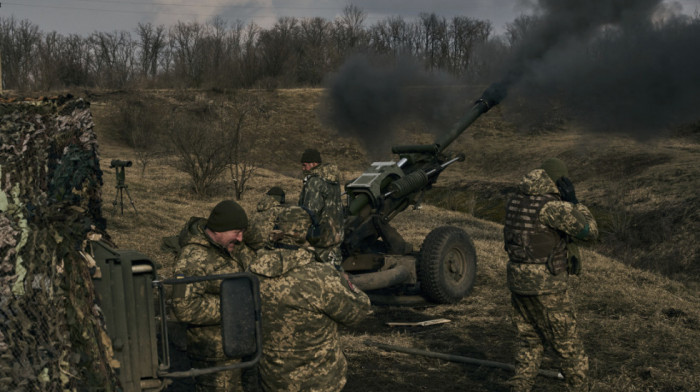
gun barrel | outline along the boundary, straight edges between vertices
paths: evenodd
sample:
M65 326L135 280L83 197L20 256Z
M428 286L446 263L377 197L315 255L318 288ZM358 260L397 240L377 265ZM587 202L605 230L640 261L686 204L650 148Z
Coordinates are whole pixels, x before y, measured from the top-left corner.
M476 101L469 111L453 125L449 131L436 140L436 144L438 148L438 152L442 152L446 148L480 116L485 113L491 108L499 103L506 96L506 84L502 83L494 83L485 90L480 99Z
M484 101L480 100L479 99L465 115L456 122L448 132L436 140L436 144L438 147L438 151L442 152L449 145L481 115L487 111L489 107Z

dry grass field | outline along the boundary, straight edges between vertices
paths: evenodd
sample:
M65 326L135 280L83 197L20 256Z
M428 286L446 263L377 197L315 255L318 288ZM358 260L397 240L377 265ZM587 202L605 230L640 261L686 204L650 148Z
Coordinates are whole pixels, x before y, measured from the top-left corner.
M700 307L698 247L698 196L700 168L698 131L661 140L640 141L619 136L592 135L573 130L532 132L519 130L503 119L498 109L485 114L451 148L466 154L467 160L447 169L421 209L408 209L394 220L396 227L417 250L428 231L449 224L463 228L474 240L478 258L477 283L471 295L455 305L408 307L375 306L373 315L356 329L342 329L342 339L349 364L347 391L503 391L510 371L388 351L364 343L370 341L512 364L512 346L515 331L509 320L509 293L505 284L505 263L498 209L507 193L525 172L536 167L545 157L557 156L569 162L580 200L593 208L607 236L585 249L584 273L572 281L580 328L590 360L590 373L593 391L700 391ZM112 240L121 248L140 250L158 263L161 275L169 276L173 256L159 249L162 237L176 234L190 216L204 216L221 199L234 197L225 177L215 195L203 197L192 195L187 176L173 168L171 155L153 158L142 176L137 167L127 168L126 185L139 213L135 214L125 195L123 216L118 208L114 214L115 172L107 167L111 159L137 159L135 152L114 136L113 104L127 93L89 95L99 140L103 174L103 211ZM248 211L253 211L258 198L274 184L287 190L288 201L294 204L302 183L298 157L306 146L316 144L325 159L339 164L347 181L353 178L371 162L358 142L335 134L320 122L316 109L323 96L323 90L253 91L271 103L270 117L260 138L271 142L260 151L266 154L241 202ZM419 321L447 317L449 323L420 327L389 327L389 321ZM560 381L540 377L536 390L557 391L564 387ZM403 142L431 142L431 135L412 131ZM543 368L554 369L557 365L549 353Z

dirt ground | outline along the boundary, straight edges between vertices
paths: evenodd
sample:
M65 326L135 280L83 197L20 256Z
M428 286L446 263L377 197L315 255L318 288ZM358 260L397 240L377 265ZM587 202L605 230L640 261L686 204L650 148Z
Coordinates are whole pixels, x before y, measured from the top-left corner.
M428 233L437 227L447 225L461 227L472 237L477 253L477 278L473 292L457 304L413 307L375 306L373 314L359 326L341 328L341 340L348 362L346 391L504 391L511 371L386 350L368 342L512 364L515 331L510 321L510 299L505 280L506 257L502 243L502 225L475 218L469 214L424 204L420 210L408 209L391 222L417 250ZM592 391L700 391L700 358L700 300L697 287L628 265L589 248L584 250L585 261L583 274L571 282L581 335L589 358ZM132 169L126 179L139 211L136 215L127 206L124 214L114 214L109 203L114 196L114 172L104 167L104 200L109 232L122 249L138 249L155 260L164 276L170 273L172 258L160 251L160 237L176 234L190 216L204 216L229 190L210 197L193 197L188 187L188 177L170 167L166 158L153 159L144 175ZM510 181L543 155L574 148L576 141L564 135L562 144L542 145L522 138L518 156L505 155L498 134L491 143L487 137L492 127L487 124L481 128L485 136L468 151L469 161L445 172L440 184L463 184L466 179L483 179L482 169L498 180ZM293 197L288 201L293 204L302 184L295 154L294 159L284 158L284 170L260 169L240 203L252 211L259 197L273 185L281 186ZM101 144L102 159L137 159L133 151L116 142ZM593 172L580 188L582 200L594 199L604 188ZM535 391L561 391L564 386L560 380L538 377ZM387 322L417 322L440 318L450 319L448 323L428 326L390 327ZM341 162L353 162L343 154L347 147L336 140L328 145L339 151L323 151ZM693 147L678 169L695 168L697 147ZM542 369L556 369L558 365L551 352L546 352ZM292 124L309 111L293 108L280 113L294 115ZM346 179L356 176L355 167L348 164ZM648 193L655 201L662 194L655 190ZM684 242L675 242L675 248L683 249ZM669 184L659 183L660 190ZM315 132L303 135L317 137Z
M513 372L493 367L475 365L385 349L386 346L415 349L473 359L499 362L503 364L511 363L511 348L513 341L510 335L510 325L504 316L489 323L469 319L469 298L460 304L420 307L393 307L381 306L375 307L374 315L359 327L352 329L343 329L346 355L349 363L348 380L344 391L503 391L508 390L504 383ZM425 326L388 326L386 322L412 322L439 319L450 319L449 323ZM560 381L540 377L537 387L548 390L557 390L564 385Z

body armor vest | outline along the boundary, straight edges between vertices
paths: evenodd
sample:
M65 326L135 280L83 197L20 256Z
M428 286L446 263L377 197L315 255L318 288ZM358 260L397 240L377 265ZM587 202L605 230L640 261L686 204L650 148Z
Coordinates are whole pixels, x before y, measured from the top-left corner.
M518 193L507 204L504 230L505 248L512 262L543 264L547 264L551 272L555 275L566 270L567 260L565 236L561 235L558 231L541 223L539 219L540 210L548 202L560 199L553 195L527 195Z

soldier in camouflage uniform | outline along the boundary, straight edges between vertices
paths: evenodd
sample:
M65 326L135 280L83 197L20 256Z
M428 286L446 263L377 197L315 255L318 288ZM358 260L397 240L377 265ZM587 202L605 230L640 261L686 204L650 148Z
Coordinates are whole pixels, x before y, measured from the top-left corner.
M181 250L177 258L174 270L176 278L243 272L254 258L254 252L242 243L243 233L248 225L247 215L241 206L230 200L225 200L215 206L208 219L194 217L188 221ZM194 368L202 368L228 365L237 361L228 359L224 354L221 339L220 299L220 280L213 280L205 282L174 286L172 297L172 310L179 321L187 324L187 353ZM196 377L196 391L224 391L241 390L241 370L230 370Z
M568 390L578 391L587 389L588 360L577 330L575 313L567 282L570 274L579 275L581 264L577 250L571 240L594 240L598 234L596 221L588 209L578 202L565 165L561 160L553 158L545 161L540 169L533 170L525 176L519 185L518 192L507 203L504 231L505 249L510 257L507 266L507 280L513 307L512 319L517 332L515 375L508 382L512 391L530 391L533 387L543 354L545 343L549 344L561 360L561 371L565 378Z
M346 381L347 362L341 349L337 329L339 324L355 324L371 313L369 297L349 282L346 275L327 263L317 263L306 238L311 221L307 211L294 205L282 212L276 220L276 228L268 247L259 251L249 270L257 275L260 280L263 332L263 355L259 365L261 387L266 391L341 391Z
M344 212L341 199L340 174L336 165L326 163L322 163L320 153L314 149L308 149L303 152L301 159L302 167L305 178L299 198L298 205L307 209L310 213L317 226L317 236L322 237L324 245L315 244L317 255L321 261L330 263L339 268L342 261L342 255L340 249L340 245L343 239Z
M254 223L262 233L268 233L273 230L275 217L285 208L285 192L281 187L275 186L270 189L260 200L257 204L256 213L253 218Z

